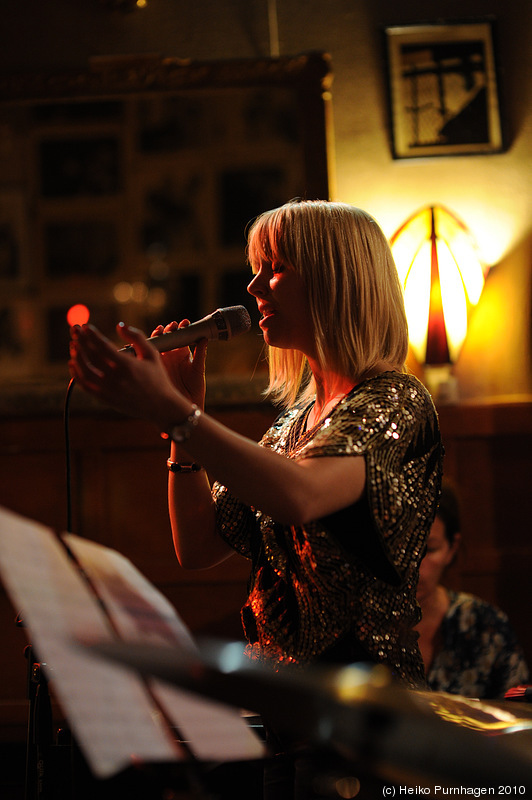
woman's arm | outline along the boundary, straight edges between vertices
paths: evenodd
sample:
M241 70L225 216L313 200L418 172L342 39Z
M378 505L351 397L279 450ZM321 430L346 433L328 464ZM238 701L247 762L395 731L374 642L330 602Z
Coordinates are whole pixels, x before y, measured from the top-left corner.
M202 569L214 566L234 554L234 550L218 535L216 527L215 505L211 493L211 488L206 472L202 470L198 472L169 472L168 485L168 504L174 547L180 565L187 569ZM172 442L170 459L180 463L190 463L191 457Z
M362 456L309 458L299 461L289 459L230 430L206 414L201 415L188 440L179 449L174 460L193 461L202 465L212 477L224 484L242 503L255 507L285 525L299 525L346 507L361 497L365 484L365 462ZM116 351L112 344L88 325L73 334L71 371L85 389L102 401L126 413L151 421L161 430L170 431L174 425L181 424L191 413L191 400L179 391L168 375L160 356L139 331L123 327L121 336L134 346L137 357ZM230 555L229 547L216 535L214 509L205 473L177 474L170 479L169 505L176 551L183 564L190 567L209 566Z
M254 507L269 515L282 524L297 525L325 516L351 504L361 497L365 483L365 462L363 456L309 458L296 461L263 447L229 429L208 415L202 414L186 445L186 450L194 461L206 467L209 473L228 488L241 502Z

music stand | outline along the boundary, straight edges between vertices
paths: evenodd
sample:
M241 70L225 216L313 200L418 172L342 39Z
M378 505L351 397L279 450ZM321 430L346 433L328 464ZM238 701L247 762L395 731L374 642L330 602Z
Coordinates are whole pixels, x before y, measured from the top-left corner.
M168 644L182 651L195 652L196 645L177 613L160 592L144 578L128 560L115 551L71 534L56 535L52 530L0 507L0 576L15 606L20 608L24 623L46 678L65 715L77 743L93 775L102 781L138 765L182 765L194 786L202 769L221 762L255 760L265 757L264 745L236 709L189 693L156 679L142 677L133 669L101 660L78 644L83 639L143 644L147 647Z

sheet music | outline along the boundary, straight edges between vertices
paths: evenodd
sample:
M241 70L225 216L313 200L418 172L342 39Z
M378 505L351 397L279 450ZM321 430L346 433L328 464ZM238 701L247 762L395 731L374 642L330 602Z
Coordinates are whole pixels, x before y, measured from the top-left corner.
M71 534L64 536L65 541L79 559L112 617L120 638L125 641L159 645L178 646L184 650L196 653L197 649L190 634L167 599L125 558L117 552ZM154 679L150 684L152 692L164 708L165 712L187 742L194 756L199 759L221 761L259 758L264 755L264 749L255 735L234 709L173 687Z
M0 575L15 607L21 611L30 639L77 740L96 776L106 778L136 762L167 762L186 759L189 754L174 738L144 683L134 671L100 659L78 646L77 640L115 640L116 636L94 594L58 539L50 529L0 507ZM185 647L195 647L190 635L170 605L125 559L109 549L68 535L65 540L95 581L113 614L115 630L135 641L180 643ZM233 710L185 694L166 685L155 685L156 695L165 702L165 710L182 730L186 727L197 757L215 760L254 758L262 755L262 744Z

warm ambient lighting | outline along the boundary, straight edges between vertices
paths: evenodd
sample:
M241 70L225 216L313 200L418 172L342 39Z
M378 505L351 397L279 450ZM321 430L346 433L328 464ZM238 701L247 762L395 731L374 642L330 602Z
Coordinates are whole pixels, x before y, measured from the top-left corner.
M395 232L390 241L394 257L404 289L411 348L421 365L448 365L456 362L467 333L468 318L473 307L478 303L484 284L484 272L474 240L466 227L453 213L441 206L425 207L412 216Z

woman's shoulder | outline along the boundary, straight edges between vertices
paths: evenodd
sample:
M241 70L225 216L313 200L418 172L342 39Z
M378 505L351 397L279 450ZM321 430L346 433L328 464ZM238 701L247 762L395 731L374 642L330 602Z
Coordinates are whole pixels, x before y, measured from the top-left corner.
M427 423L434 430L438 428L438 419L436 410L429 392L417 377L409 373L389 371L381 373L358 384L354 388L339 405L339 412L356 419L362 418L365 422L372 420L374 430L385 429L390 425L399 424L403 429L410 428L414 430L420 426L424 428Z
M404 403L419 404L433 406L433 402L430 394L424 384L413 373L388 370L366 379L356 385L348 397L373 396L383 399L387 398L394 404Z
M336 407L324 422L307 448L309 455L327 454L337 447L337 454L362 455L383 450L388 451L392 445L397 452L397 459L401 459L407 447L414 448L413 456L425 453L433 447L436 441L440 441L437 416L425 388L414 376L397 372L385 372L357 384Z

